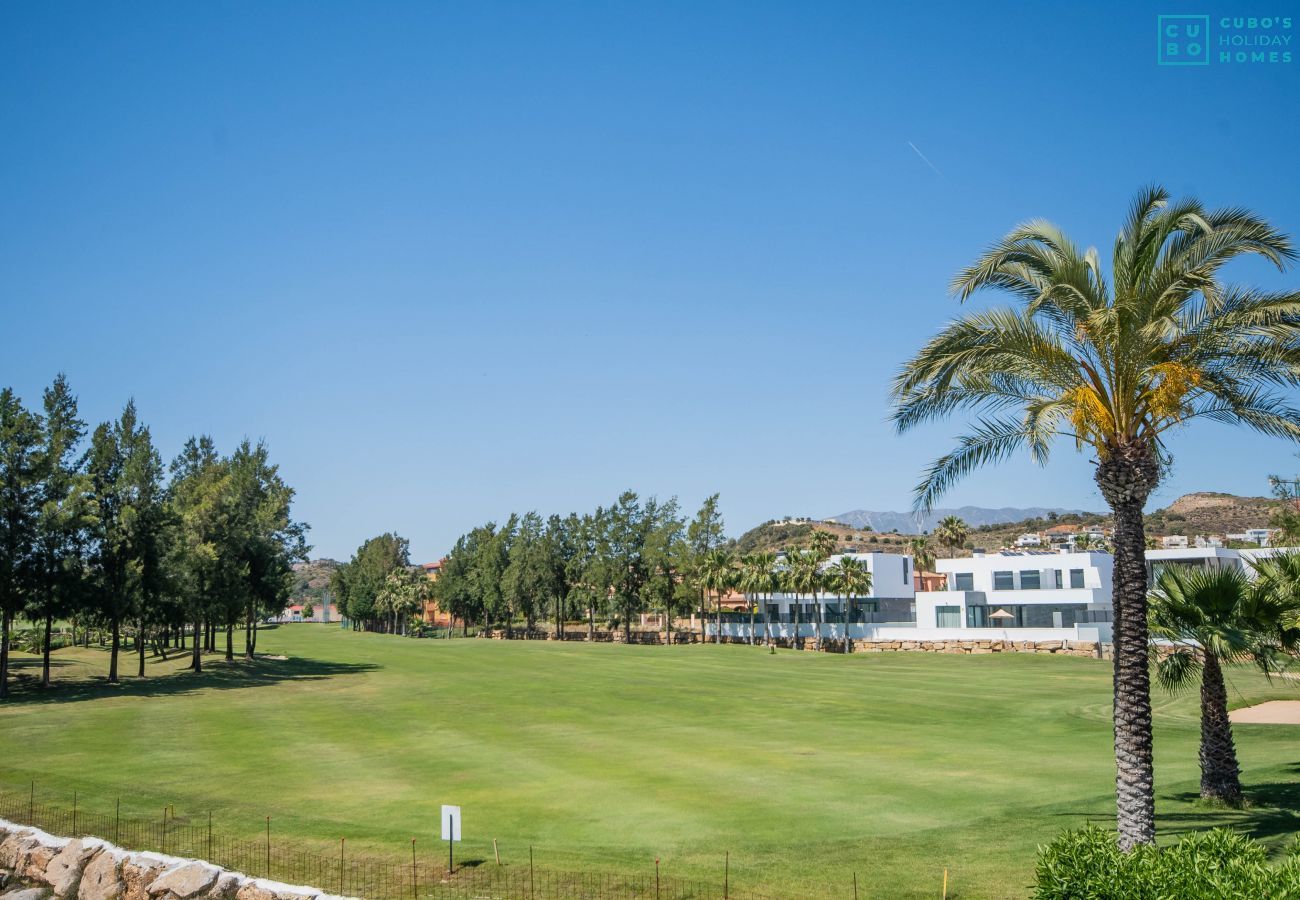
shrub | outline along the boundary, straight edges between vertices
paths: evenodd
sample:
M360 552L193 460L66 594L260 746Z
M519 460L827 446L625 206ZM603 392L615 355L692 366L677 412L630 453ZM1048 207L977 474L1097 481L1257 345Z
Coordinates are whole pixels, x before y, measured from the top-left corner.
M1114 832L1090 825L1084 829L1064 832L1051 844L1040 849L1037 863L1035 897L1043 900L1162 900L1169 897L1190 900L1220 900L1224 898L1290 898L1300 900L1300 857L1294 849L1280 864L1270 865L1265 848L1257 842L1224 828L1190 834L1175 845L1161 848L1142 846L1127 854L1119 851Z

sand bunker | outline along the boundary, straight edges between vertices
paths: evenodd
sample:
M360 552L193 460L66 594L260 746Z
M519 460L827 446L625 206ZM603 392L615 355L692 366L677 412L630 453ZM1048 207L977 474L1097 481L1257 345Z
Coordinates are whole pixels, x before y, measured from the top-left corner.
M1230 721L1235 724L1245 723L1258 724L1281 724L1300 725L1300 701L1291 701L1270 701L1253 706L1232 711L1229 714Z

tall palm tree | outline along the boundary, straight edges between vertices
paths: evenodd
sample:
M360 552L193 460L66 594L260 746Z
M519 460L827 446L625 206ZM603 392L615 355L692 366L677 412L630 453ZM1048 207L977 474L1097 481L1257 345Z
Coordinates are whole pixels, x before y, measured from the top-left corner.
M1095 457L1094 478L1114 517L1114 724L1119 845L1126 850L1155 839L1143 508L1169 457L1164 441L1169 430L1196 418L1239 424L1279 437L1300 439L1300 416L1276 390L1300 385L1300 292L1268 292L1220 283L1221 266L1237 257L1255 253L1282 269L1296 256L1289 238L1252 213L1238 208L1210 211L1193 199L1170 204L1166 190L1154 186L1139 193L1114 244L1111 276L1108 281L1096 249L1082 251L1056 226L1037 220L1015 228L954 280L953 289L963 301L984 287L1005 289L1018 303L965 314L948 324L902 369L893 386L896 425L902 431L965 409L979 417L957 448L933 462L916 490L916 507L925 509L957 480L979 467L1027 448L1033 461L1044 463L1057 436L1065 436Z
M709 552L704 558L701 568L701 582L707 590L713 593L715 600L717 628L715 635L715 643L721 643L722 629L722 601L727 592L735 585L736 577L735 561L732 553L726 550L716 549Z
M872 581L871 574L860 560L849 556L841 556L834 565L830 566L826 572L827 587L843 599L844 621L844 653L851 653L849 634L850 612L853 601L857 596L870 590Z
M947 515L936 526L934 530L934 536L939 543L948 548L950 553L954 552L964 546L969 535L969 529L965 521L955 515Z
M1149 621L1152 635L1173 642L1174 651L1156 656L1155 673L1158 682L1170 692L1179 692L1199 680L1201 708L1201 797L1239 807L1243 801L1237 758L1228 713L1223 664L1250 660L1270 675L1281 656L1294 654L1300 642L1300 557L1264 564L1254 584L1239 570L1211 570L1170 567L1161 572L1150 595Z

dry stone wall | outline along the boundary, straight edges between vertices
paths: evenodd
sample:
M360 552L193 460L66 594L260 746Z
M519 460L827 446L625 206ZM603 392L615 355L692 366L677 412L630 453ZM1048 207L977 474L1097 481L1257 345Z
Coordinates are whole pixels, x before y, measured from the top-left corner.
M148 852L128 851L96 838L71 839L53 836L34 828L17 825L0 818L0 898L7 900L109 900L114 897L129 900L345 900L315 888L288 885L235 873L201 861ZM16 885L7 893L2 893L10 880Z

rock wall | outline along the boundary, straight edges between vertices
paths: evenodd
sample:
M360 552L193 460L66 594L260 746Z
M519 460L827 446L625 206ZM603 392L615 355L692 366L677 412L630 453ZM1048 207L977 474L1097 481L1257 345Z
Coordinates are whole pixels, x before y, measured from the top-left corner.
M10 895L16 900L39 900L43 897L83 900L109 900L114 897L129 900L342 900L315 888L286 885L231 872L201 861L147 852L128 851L96 838L69 839L53 836L34 828L18 825L0 818L0 891L9 879L36 886Z

